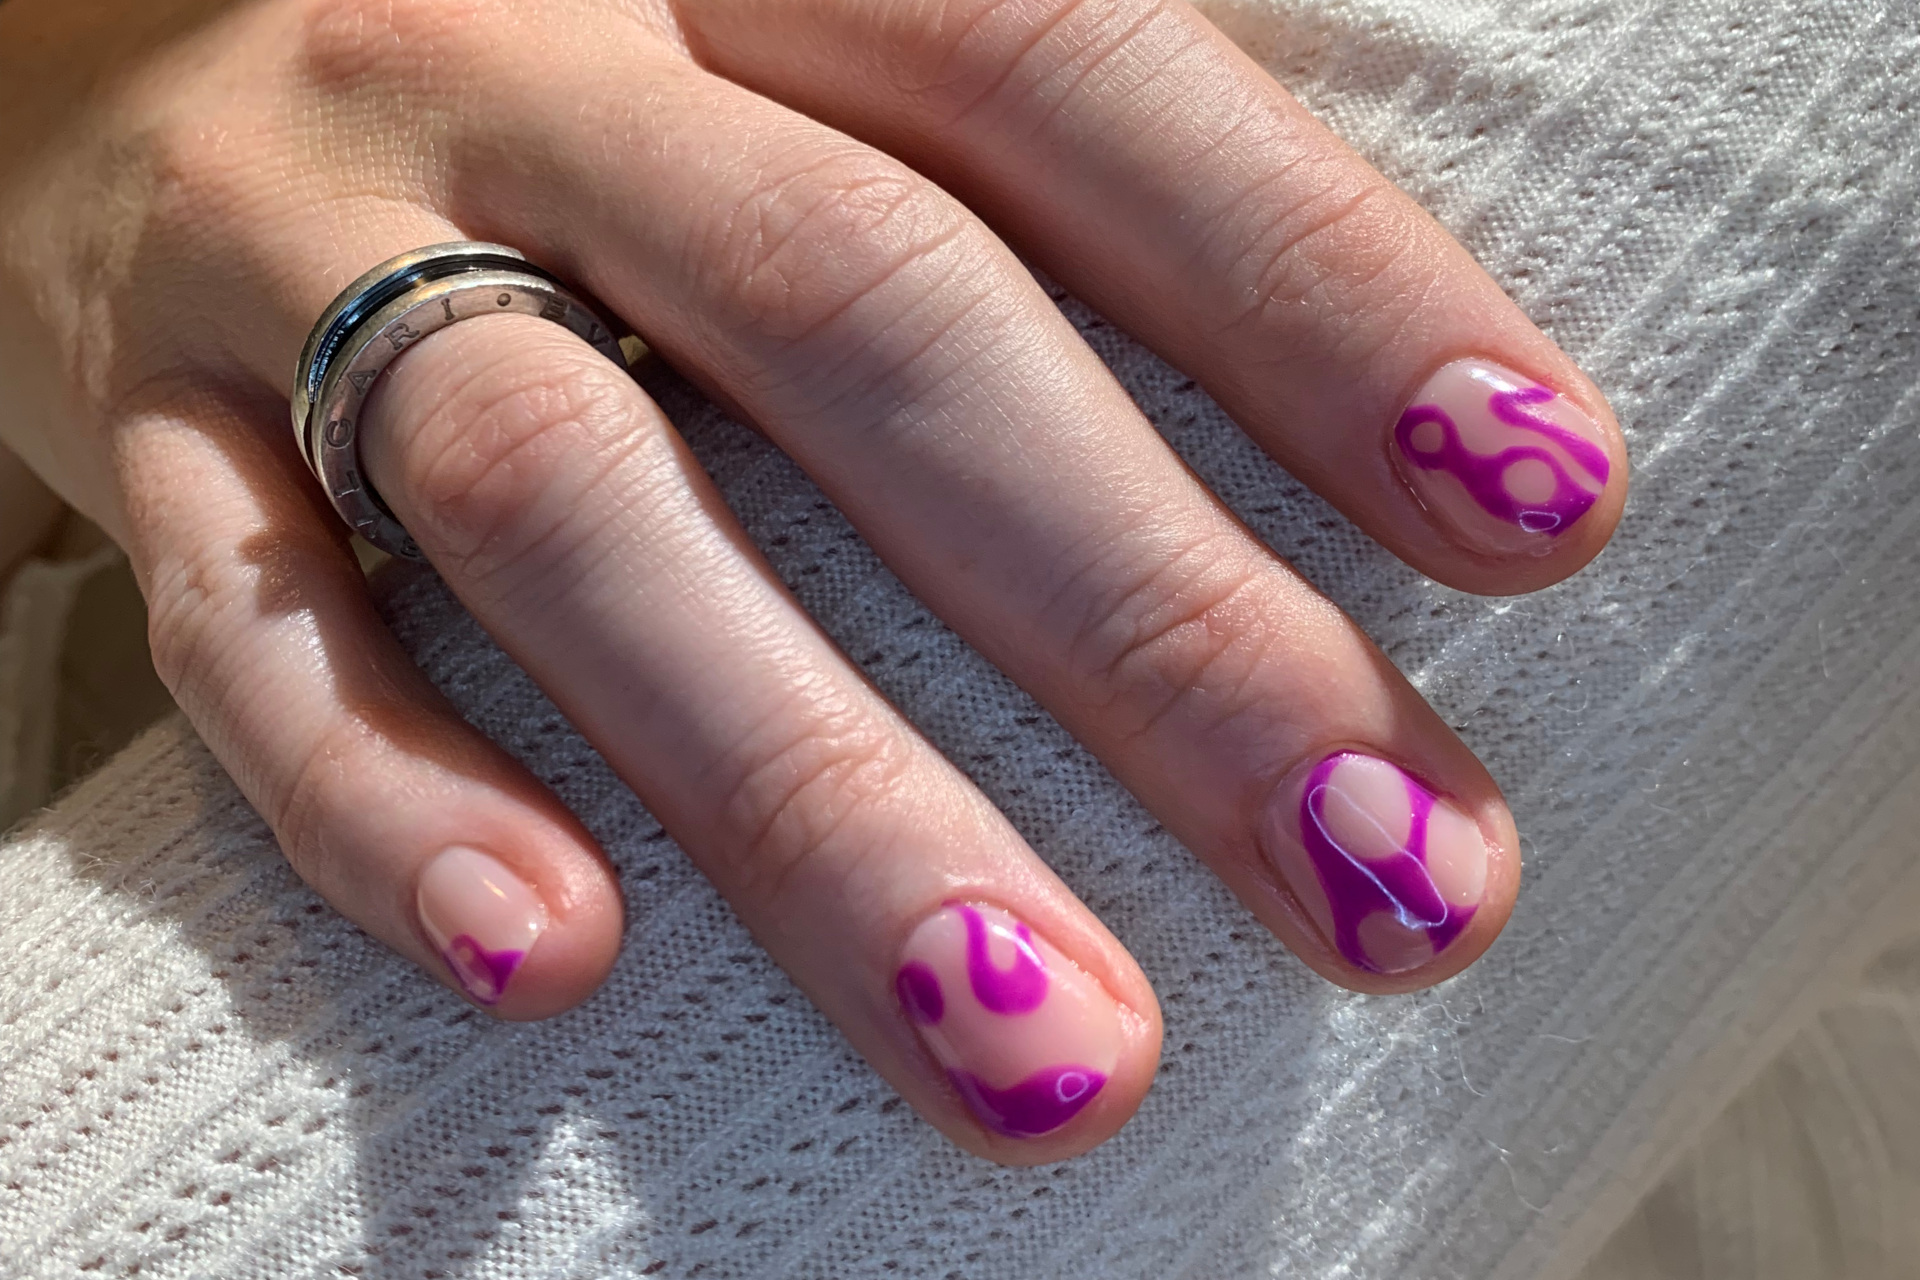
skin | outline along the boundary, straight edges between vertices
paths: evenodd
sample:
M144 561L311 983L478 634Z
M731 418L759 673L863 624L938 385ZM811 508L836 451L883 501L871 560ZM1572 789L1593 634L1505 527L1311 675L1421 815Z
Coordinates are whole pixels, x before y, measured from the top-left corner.
M1247 531L1178 461L1013 255L1016 249L1194 377L1275 457L1418 570L1472 592L1531 591L1583 566L1609 537L1625 497L1625 452L1601 394L1437 225L1322 128L1213 27L1173 0L142 0L8 0L0 25L0 436L46 483L121 541L148 596L155 661L182 706L314 888L370 933L450 982L416 915L414 885L427 858L456 843L487 850L539 892L551 921L493 1014L545 1018L589 996L616 958L622 909L605 855L551 794L450 709L375 618L342 530L291 445L285 391L308 327L342 286L387 256L459 237L507 242L599 296L671 362L799 460L913 590L1061 720L1310 967L1359 991L1411 991L1458 972L1494 939L1518 887L1518 838L1493 780L1358 629ZM455 591L645 801L773 955L902 1095L961 1147L1010 1164L1056 1160L1099 1144L1138 1107L1158 1060L1159 1012L1140 968L974 787L875 692L781 587L658 408L624 375L551 324L495 316L444 329L399 359L361 424L368 474ZM1120 1006L1124 1042L1107 1088L1064 1129L1034 1140L994 1136L967 1113L893 1000L893 973L912 930L951 898L1003 906L1103 987ZM1348 746L1397 762L1476 822L1489 847L1487 897L1459 941L1413 972L1369 974L1341 959L1259 852L1264 816L1317 758ZM1400 408L1434 370L1466 355L1493 360L1555 389L1601 424L1613 476L1591 512L1542 554L1491 557L1454 542L1395 475L1385 444Z

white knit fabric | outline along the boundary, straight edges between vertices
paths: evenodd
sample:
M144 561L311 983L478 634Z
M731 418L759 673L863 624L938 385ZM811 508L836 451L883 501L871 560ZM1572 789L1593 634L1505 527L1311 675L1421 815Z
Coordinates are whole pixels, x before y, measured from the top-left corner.
M1526 840L1529 873L1513 923L1482 964L1433 993L1387 999L1345 995L1306 972L1056 726L921 608L784 459L674 386L659 390L777 568L878 683L994 798L1141 960L1165 1004L1163 1071L1138 1119L1099 1152L1050 1170L1007 1171L958 1153L910 1113L776 970L635 801L429 576L388 580L385 605L400 635L461 708L559 790L619 863L631 918L622 961L602 994L543 1026L495 1025L340 921L283 868L263 828L183 724L167 722L0 851L0 1272L9 1275L539 1277L1513 1277L1574 1271L1675 1150L1789 1033L1796 1009L1920 901L1920 234L1913 214L1920 133L1920 15L1909 0L1801 4L1671 0L1212 0L1209 13L1455 231L1614 397L1634 453L1633 499L1613 548L1573 582L1521 600L1478 600L1436 587L1392 560L1262 458L1191 384L1073 305L1068 309L1174 445L1250 523L1359 619L1477 749L1507 790Z

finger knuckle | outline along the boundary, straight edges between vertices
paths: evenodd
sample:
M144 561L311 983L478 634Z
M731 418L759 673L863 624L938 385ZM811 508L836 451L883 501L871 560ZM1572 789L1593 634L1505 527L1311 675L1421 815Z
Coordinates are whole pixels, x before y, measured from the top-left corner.
M982 114L1004 115L1006 109L1035 121L1045 118L1064 96L1102 84L1110 74L1149 75L1160 56L1192 45L1194 28L1179 20L1166 0L909 0L914 20L893 24L890 54L905 89L948 126ZM1143 61L1138 55L1151 44L1158 52ZM1142 39L1164 24L1166 35Z
M837 153L760 186L728 223L728 241L718 256L729 282L717 292L731 303L730 325L757 356L734 386L742 401L792 431L829 430L840 436L888 436L934 417L938 408L966 394L1007 349L1010 336L1031 344L1030 313L1019 266L980 223L937 188L879 155Z
M596 533L603 519L655 481L662 460L661 436L635 412L633 389L619 370L592 352L537 343L534 347L508 348L501 358L484 363L465 362L434 392L420 421L403 429L398 456L400 493L445 570L471 581L551 574Z
M201 675L216 666L222 643L221 608L214 587L203 567L184 559L172 559L150 571L146 590L148 642L154 669L177 702L191 710L199 701Z
M1230 296L1246 300L1227 312L1222 331L1256 328L1267 342L1280 330L1320 349L1357 348L1345 353L1363 359L1367 349L1382 346L1404 325L1434 282L1431 228L1408 199L1350 155L1328 153L1285 166L1272 181L1259 183L1224 209L1208 239L1234 245L1225 274Z
M211 87L197 83L176 91L170 82L121 86L118 106L142 125L134 135L114 140L98 157L99 171L89 175L99 206L120 211L118 218L82 220L74 229L87 237L87 253L116 263L143 263L144 271L94 269L87 277L88 285L134 292L162 280L176 283L187 266L213 245L253 242L261 214L261 171L280 162L268 133L234 127L239 114L259 105L257 96L238 104L233 93L219 98ZM202 327L188 326L153 341L159 347L189 346Z
M873 327L873 317L851 315L867 301L895 316L910 311L983 251L982 235L962 209L929 182L882 155L849 145L809 148L735 197L733 209L715 224L721 239L707 258L724 281L718 292L752 331L784 349L836 342L844 326Z
M1232 691L1245 684L1274 644L1267 591L1272 570L1249 554L1239 538L1223 533L1194 536L1173 550L1156 552L1138 564L1103 562L1091 566L1082 574L1111 584L1091 591L1083 581L1068 583L1061 598L1085 601L1070 631L1069 666L1103 706L1108 722L1127 738L1145 733L1177 707L1198 697L1232 703Z
M140 529L140 511L136 509L131 555L146 603L148 644L154 669L179 704L200 719L221 704L236 660L244 657L253 637L250 629L266 618L297 613L308 606L307 585L336 577L340 550L320 527L303 535L269 530L235 541L187 542Z
M340 579L340 548L324 538L265 533L232 544L214 543L160 557L142 557L150 649L154 668L177 702L200 729L299 866L304 852L319 847L317 816L325 783L371 733L360 719L348 714L330 720L297 763L260 744L281 737L264 718L275 713L256 696L275 677L263 668L262 655L272 649L271 627L315 608L315 585Z
M330 96L373 88L427 90L449 65L473 66L486 47L472 38L475 32L496 31L512 14L497 12L494 0L307 0L302 13L298 50L300 65L309 82Z
M249 148L235 145L219 120L200 113L161 110L143 138L145 172L139 176L148 183L154 221L169 228L192 227L196 222L217 219L224 223L228 209L242 197L247 169L256 160Z
M376 729L363 717L349 713L330 718L304 746L304 752L282 772L262 782L256 791L259 811L277 837L289 864L310 884L321 886L337 883L339 834L335 829L345 808L358 803L365 790L366 771L388 747Z
M738 767L723 808L725 830L733 837L724 844L722 877L756 900L777 900L817 878L838 884L874 845L872 833L849 834L902 793L912 772L913 752L908 740L872 714L871 708L800 692L795 696L812 704L797 714L791 705L768 715L754 739L737 750Z

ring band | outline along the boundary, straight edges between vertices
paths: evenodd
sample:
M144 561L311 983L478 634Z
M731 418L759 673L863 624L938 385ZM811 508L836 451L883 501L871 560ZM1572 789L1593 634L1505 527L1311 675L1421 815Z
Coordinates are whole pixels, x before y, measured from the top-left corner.
M530 314L564 326L624 369L629 364L618 335L596 307L511 248L474 241L426 247L392 259L363 275L340 294L314 327L300 360L291 405L296 444L339 515L371 544L402 559L423 560L422 552L367 479L359 454L359 424L364 404L380 376L400 354L430 334L464 320L492 314Z

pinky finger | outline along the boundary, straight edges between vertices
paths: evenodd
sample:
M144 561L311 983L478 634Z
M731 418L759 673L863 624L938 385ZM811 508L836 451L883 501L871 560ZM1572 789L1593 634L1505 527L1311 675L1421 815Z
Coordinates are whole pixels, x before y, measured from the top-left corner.
M120 426L118 463L129 514L122 534L147 599L155 664L188 717L273 830L295 871L348 918L499 1017L518 1020L548 1017L581 1001L601 984L617 953L623 913L614 876L592 839L552 793L456 712L409 659L377 616L349 551L279 426L284 408L264 400L196 389L143 408Z

